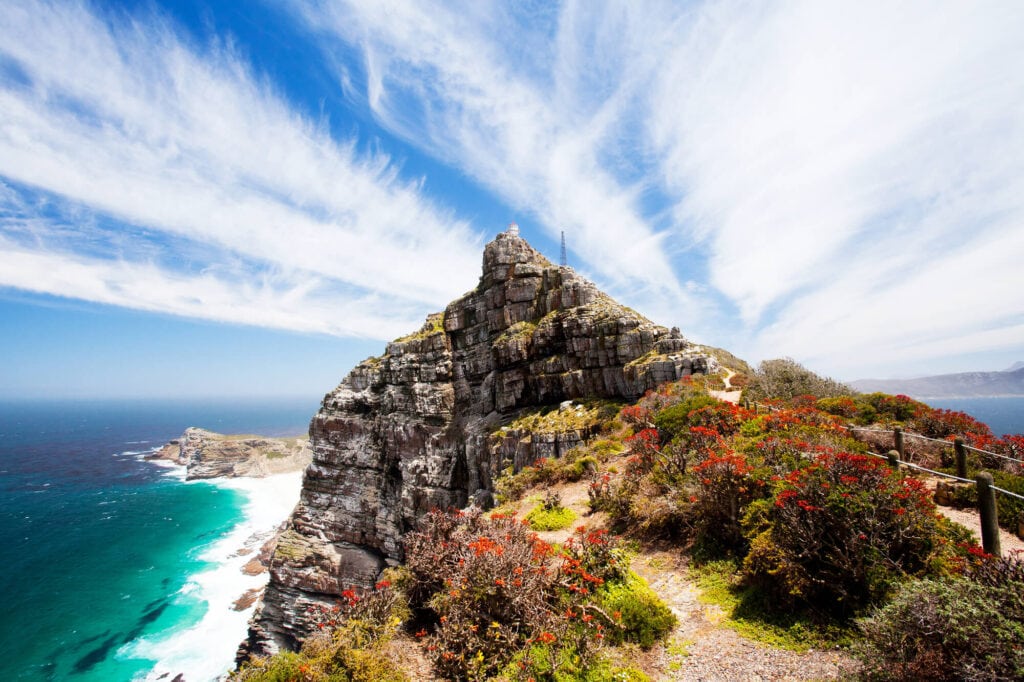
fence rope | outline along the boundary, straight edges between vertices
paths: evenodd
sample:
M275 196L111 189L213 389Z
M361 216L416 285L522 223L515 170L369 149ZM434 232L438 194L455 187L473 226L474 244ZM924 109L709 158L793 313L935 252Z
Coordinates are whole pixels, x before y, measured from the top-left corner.
M1024 460L993 452L971 446L964 444L965 448L981 454L985 454L991 456L1015 463L1024 465ZM933 438L912 432L904 431L904 436L943 444L951 447L954 445L952 441ZM848 429L854 431L891 434L893 430L849 426Z
M1024 500L1024 496L998 487L993 485L990 488L1006 495L1022 500Z
M911 432L904 432L904 436L930 441L940 443L952 447L954 442L943 439L939 439L925 436L924 435Z
M990 455L1002 459L1014 462L1021 464L1024 464L1024 460L1022 460L1007 456L1002 454L989 451L967 445L964 446L968 449L982 454Z
M938 471L933 470L905 461L899 461L900 466L905 466L929 473L938 476L955 480L962 482L974 484L976 481L964 478Z

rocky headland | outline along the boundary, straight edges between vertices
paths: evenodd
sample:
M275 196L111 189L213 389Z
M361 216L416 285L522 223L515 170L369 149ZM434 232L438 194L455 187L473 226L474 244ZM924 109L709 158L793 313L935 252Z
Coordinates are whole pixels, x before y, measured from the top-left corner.
M593 435L584 414L566 401L634 400L660 383L717 368L714 359L679 333L659 326L610 298L569 268L554 266L514 232L501 234L484 249L482 274L476 288L427 319L422 329L389 343L384 354L361 362L324 400L310 427L312 463L305 472L300 500L277 544L271 563L271 580L254 618L243 653L265 654L297 646L314 628L307 614L310 606L331 604L347 587L371 587L384 567L403 561L402 537L431 508L463 507L475 500L485 505L497 474L507 468L517 469L540 456L557 457ZM527 430L516 428L524 416L560 406L573 419L545 419ZM195 471L214 471L218 466L211 463Z
M186 468L186 479L191 480L227 477L260 477L300 470L306 467L312 459L312 450L306 437L282 438L273 438L251 435L225 435L192 426L186 430L181 437L170 441L148 458L169 461Z

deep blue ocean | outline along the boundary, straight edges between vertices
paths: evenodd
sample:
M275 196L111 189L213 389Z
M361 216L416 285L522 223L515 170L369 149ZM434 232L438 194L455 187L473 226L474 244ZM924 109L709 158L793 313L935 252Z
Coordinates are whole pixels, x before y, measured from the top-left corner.
M143 637L153 638L195 624L203 615L207 604L182 591L189 576L203 569L202 551L238 524L245 494L205 482L184 484L179 472L142 460L143 454L180 435L190 425L225 433L255 433L280 436L305 434L319 398L255 402L195 402L143 401L0 403L0 577L0 680L50 680L113 681L134 679L152 668L154 661L135 657L131 644Z
M933 407L965 412L988 425L996 436L1024 433L1024 397L1009 397L1005 398L960 398L926 399L922 401Z

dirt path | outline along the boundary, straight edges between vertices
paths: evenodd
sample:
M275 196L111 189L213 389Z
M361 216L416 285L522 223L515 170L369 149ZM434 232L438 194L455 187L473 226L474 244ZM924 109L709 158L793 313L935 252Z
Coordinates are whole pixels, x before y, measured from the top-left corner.
M711 396L723 401L730 402L734 404L738 404L743 390L732 390L731 379L736 373L732 370L726 367L726 377L724 378L725 390L712 390L708 392Z
M976 510L968 509L958 509L941 506L937 506L938 511L951 520L970 530L979 544L981 543L980 534L981 523L979 514ZM1009 552L1019 551L1024 553L1024 540L1009 532L1004 529L1000 528L1000 541L1002 556L1007 556Z
M679 623L663 650L654 654L648 664L656 679L696 682L738 681L765 682L847 679L858 664L843 652L811 650L805 653L797 653L761 644L745 638L722 623L726 615L719 606L702 603L699 599L700 592L688 575L685 560L676 552L659 551L639 555L633 565L634 570L646 579L652 588L677 616Z

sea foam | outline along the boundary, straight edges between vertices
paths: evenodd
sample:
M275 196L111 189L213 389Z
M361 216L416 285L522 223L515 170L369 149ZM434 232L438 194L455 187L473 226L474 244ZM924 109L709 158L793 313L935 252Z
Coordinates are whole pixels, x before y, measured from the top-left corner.
M137 678L141 680L169 679L181 673L190 682L221 679L233 668L236 648L247 635L247 623L256 605L237 611L232 607L247 591L260 589L267 584L268 574L248 575L241 569L257 555L260 548L287 517L298 502L302 472L291 472L264 478L215 479L205 482L244 493L243 519L225 535L203 550L199 559L214 565L190 577L179 593L180 599L197 600L205 605L205 613L198 622L184 629L175 629L143 637L124 646L118 653L119 657L157 661L151 672Z

